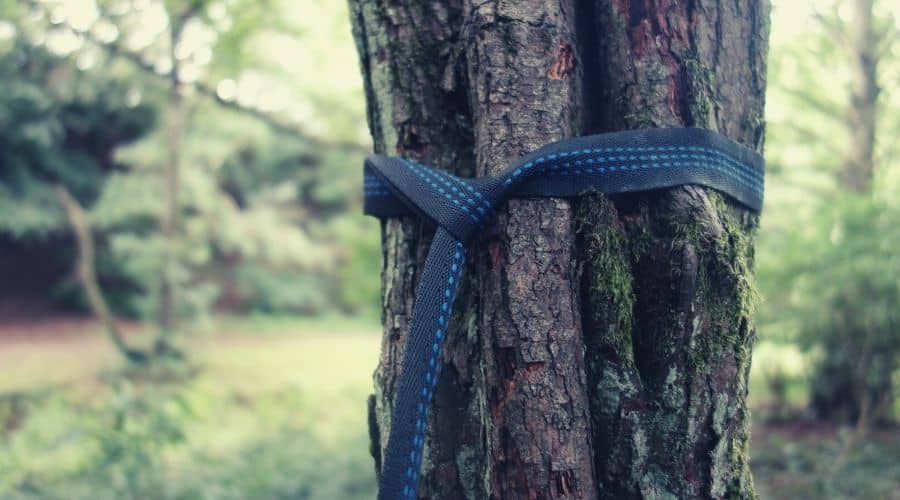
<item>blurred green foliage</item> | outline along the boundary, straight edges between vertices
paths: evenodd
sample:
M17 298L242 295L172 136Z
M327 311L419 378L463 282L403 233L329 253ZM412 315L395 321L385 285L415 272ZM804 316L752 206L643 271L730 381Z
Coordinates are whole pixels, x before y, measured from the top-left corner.
M5 215L0 221L0 231L16 238L34 238L64 229L65 223L52 192L54 183L64 184L81 203L92 203L103 190L105 177L114 170L125 168L113 159L116 148L140 137L153 127L156 109L146 105L127 106L125 102L129 84L110 75L79 72L70 62L51 55L43 47L31 47L15 39L11 45L0 51L0 141L0 210Z
M150 320L158 312L163 277L177 283L179 316L203 318L212 310L315 314L331 311L370 313L377 308L378 273L377 223L359 215L361 178L358 172L365 141L362 96L352 43L346 32L345 6L326 2L179 1L168 1L83 3L43 1L0 4L0 102L0 208L6 216L0 223L0 246L7 246L6 266L19 269L36 267L49 258L59 263L43 280L29 279L37 295L54 298L56 304L84 306L81 290L68 271L74 262L74 247L51 187L59 181L87 208L100 249L97 259L101 284L117 312ZM175 112L186 115L179 151L179 234L173 246L160 230L167 199L165 173L172 156L170 138ZM173 109L169 74L175 63L183 82L178 88L183 104ZM167 26L179 20L184 26L178 45L171 48ZM344 59L323 58L308 51L326 49ZM22 289L9 281L7 295ZM295 53L294 62L281 55Z
M795 302L801 314L808 319L800 329L800 342L814 352L817 368L812 386L812 404L826 416L833 407L847 413L833 416L844 421L856 421L864 404L871 411L880 406L888 410L895 395L894 375L900 366L900 231L900 208L868 199L851 199L824 209L816 233L830 236L827 245L805 242L808 250L806 261L796 267L807 270L792 291L802 297Z
M759 319L762 338L801 346L811 364L806 376L813 407L820 416L846 422L855 422L864 406L872 418L884 418L890 410L898 388L894 381L900 362L900 227L900 204L894 195L900 185L900 169L896 157L900 110L900 54L897 49L898 19L889 2L876 2L871 33L878 56L874 77L879 85L873 154L874 176L866 192L851 192L844 181L850 156L852 133L858 119L849 109L856 105L851 91L861 78L860 49L853 38L854 0L822 0L816 4L816 12L804 22L777 10L805 9L798 4L777 2L774 20L767 111L767 199L757 246L759 286L765 299ZM773 387L785 384L784 377L773 376ZM881 415L870 414L880 408Z

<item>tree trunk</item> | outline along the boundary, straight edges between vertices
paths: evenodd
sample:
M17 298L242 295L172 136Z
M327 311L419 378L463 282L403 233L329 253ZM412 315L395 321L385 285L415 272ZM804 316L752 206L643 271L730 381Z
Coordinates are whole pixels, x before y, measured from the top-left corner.
M66 214L75 237L76 245L78 249L77 272L78 279L81 284L91 310L95 316L102 324L115 348L129 361L135 363L145 363L149 357L147 353L129 346L122 332L119 328L116 320L105 299L101 290L95 267L95 252L93 236L88 216L78 202L63 185L59 184L55 188L56 195Z
M170 23L169 40L169 57L172 63L169 79L166 135L167 159L163 174L165 205L161 220L160 227L164 244L164 259L162 267L157 322L159 330L154 343L154 350L156 355L179 357L183 355L174 346L171 340L178 327L178 280L177 276L179 267L178 248L181 222L180 201L181 159L186 120L185 100L182 95L181 64L177 52L177 46L181 41L184 28L198 7L195 5L180 13L169 12Z
M747 379L753 335L752 238L757 219L715 191L690 186L616 197L590 196L577 200L513 200L473 246L444 349L444 364L431 411L419 493L420 498L531 498L754 497L747 459ZM496 173L516 158L548 142L571 136L639 127L698 126L716 130L752 148L762 149L768 10L767 2L562 0L412 2L399 0L350 0L352 19L366 88L369 122L377 152L402 155L464 175ZM412 219L383 223L383 349L370 405L373 455L379 468L416 283L433 230Z
M877 106L879 87L877 83L880 45L884 44L883 36L878 33L875 28L873 8L874 0L853 0L852 5L854 16L848 27L848 36L851 59L851 79L850 100L846 122L849 140L843 173L843 185L852 192L867 195L871 193L871 187L874 174L874 162L877 121Z
M179 196L180 186L180 158L184 116L182 99L174 82L169 99L167 133L168 158L163 173L164 180L165 206L160 226L164 244L164 258L161 276L158 317L157 321L160 333L156 339L157 346L162 346L177 328L177 281L176 277L178 264L177 250L180 216Z

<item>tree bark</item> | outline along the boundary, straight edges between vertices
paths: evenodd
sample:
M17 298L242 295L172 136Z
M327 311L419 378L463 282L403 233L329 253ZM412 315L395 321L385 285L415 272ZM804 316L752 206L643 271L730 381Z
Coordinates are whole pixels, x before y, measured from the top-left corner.
M754 497L747 455L748 429L747 382L754 331L752 325L754 294L752 282L753 238L757 220L715 191L688 186L666 191L625 196L610 202L587 201L583 204L585 328L597 467L602 497L712 497ZM696 126L714 130L761 152L764 133L763 118L768 20L767 2L673 1L631 1L598 0L594 18L602 37L598 42L598 85L601 89L599 130L656 126Z
M444 349L444 364L431 411L419 493L420 498L533 498L754 497L747 458L746 382L753 336L752 239L757 219L715 191L691 186L616 197L594 195L575 200L513 200L474 244ZM768 7L766 1L560 0L414 2L399 0L349 0L366 92L369 122L377 152L402 155L464 175L495 173L523 154L563 137L630 128L661 126L698 126L716 130L752 148L762 149ZM373 457L379 468L417 279L433 229L415 220L386 220L382 227L384 336L370 412Z

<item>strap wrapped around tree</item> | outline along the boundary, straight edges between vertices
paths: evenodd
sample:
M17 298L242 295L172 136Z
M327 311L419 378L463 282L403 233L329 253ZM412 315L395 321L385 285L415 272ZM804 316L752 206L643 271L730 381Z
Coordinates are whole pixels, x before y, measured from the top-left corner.
M498 207L512 197L573 197L593 190L606 194L642 191L692 184L718 189L757 213L762 208L764 162L760 155L720 135L699 129L650 129L591 136L561 141L547 146L521 159L502 174L494 177L465 179L401 158L374 155L365 160L365 213L379 217L418 215L438 225L417 290L409 339L406 344L383 469L380 478L379 498L383 500L414 498L417 487L428 413L441 366L442 347L466 256L466 245L476 232L490 222Z

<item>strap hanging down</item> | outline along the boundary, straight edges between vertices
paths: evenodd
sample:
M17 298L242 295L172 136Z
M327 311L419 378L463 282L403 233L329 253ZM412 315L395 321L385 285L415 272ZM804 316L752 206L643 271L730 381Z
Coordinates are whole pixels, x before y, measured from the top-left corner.
M466 246L475 232L484 227L507 199L531 197L574 197L591 189L608 194L651 190L689 184L701 185L721 191L757 213L762 208L764 167L761 155L719 134L696 128L646 129L573 138L550 144L524 157L498 176L469 179L461 178L402 158L373 155L366 159L364 169L364 212L377 218L414 215L434 222L437 228L416 293L412 320L403 358L384 463L379 481L379 500L415 499L428 413L441 366L442 347L466 255Z

